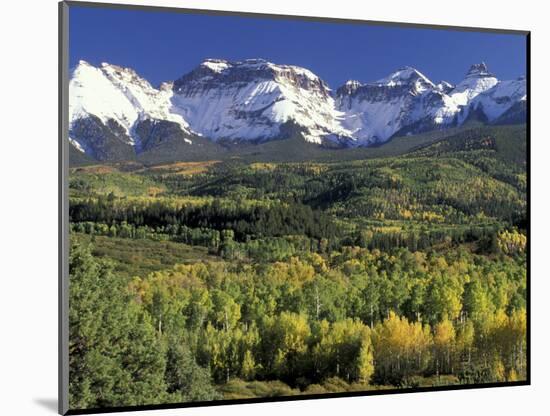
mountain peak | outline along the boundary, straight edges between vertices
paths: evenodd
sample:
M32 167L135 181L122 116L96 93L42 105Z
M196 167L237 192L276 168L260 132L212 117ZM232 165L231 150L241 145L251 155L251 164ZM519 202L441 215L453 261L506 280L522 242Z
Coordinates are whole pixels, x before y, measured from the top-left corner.
M465 106L474 98L479 94L484 92L495 86L499 82L497 78L488 71L487 65L483 62L472 65L467 73L465 78L459 83L456 86L449 94L457 106Z
M388 76L377 81L377 83L388 83L397 82L404 83L412 81L419 79L423 79L428 80L424 75L414 68L409 66L405 66L400 68L396 71L392 73Z
M480 63L474 64L470 66L470 68L466 75L466 77L493 77L493 73L492 75L488 70L488 68L484 61Z
M428 78L415 68L410 66L405 66L392 73L388 76L377 81L374 85L392 87L410 87L414 93L420 93L426 90L435 88L435 85Z
M252 58L239 61L231 61L220 59L206 59L197 67L174 82L174 90L181 93L183 89L206 87L210 88L219 86L223 84L237 88L247 83L254 83L272 81L286 85L291 84L307 89L314 88L319 90L321 94L328 95L329 88L322 80L309 70L302 67L291 65L276 64L261 58Z

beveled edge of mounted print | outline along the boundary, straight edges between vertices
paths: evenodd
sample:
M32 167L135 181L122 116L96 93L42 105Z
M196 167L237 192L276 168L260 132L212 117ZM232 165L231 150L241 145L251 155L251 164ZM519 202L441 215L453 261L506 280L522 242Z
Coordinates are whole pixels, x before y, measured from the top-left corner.
M116 4L64 1L59 6L59 414L81 414L528 385L530 378L530 31L525 31Z

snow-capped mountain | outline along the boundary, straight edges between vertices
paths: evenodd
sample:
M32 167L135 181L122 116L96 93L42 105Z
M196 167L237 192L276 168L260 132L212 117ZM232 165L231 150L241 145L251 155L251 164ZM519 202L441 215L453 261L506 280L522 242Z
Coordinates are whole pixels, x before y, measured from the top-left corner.
M465 118L472 111L482 112L489 122L493 122L503 116L510 110L514 108L523 108L527 98L526 81L523 76L515 80L505 81L499 81L491 88L486 90L478 95L470 101L468 106L464 111Z
M357 81L349 81L342 87L337 90L336 106L344 115L342 125L351 132L354 145L366 145L385 141L406 126L413 125L433 113L435 109L440 108L443 104L444 93L424 75L412 67L405 67L391 74L387 77L372 83L362 84Z
M82 60L73 71L69 87L70 140L76 149L98 159L118 159L144 152L154 147L167 145L188 151L196 144L208 140L227 143L247 141L259 142L299 135L308 142L344 146L365 146L386 141L396 134L410 134L462 124L475 114L481 114L486 122L521 122L525 117L526 83L524 77L511 81L500 81L490 73L484 63L473 65L463 80L454 86L444 80L436 84L415 68L405 67L377 81L366 83L350 80L333 92L323 80L307 69L290 65L279 65L260 59L233 62L219 59L207 59L192 71L173 81L156 88L131 69L105 63L96 67Z
M465 106L469 104L469 102L479 94L495 86L498 82L497 78L488 71L486 64L482 62L483 63L472 65L464 80L457 84L455 88L447 93L458 106Z
M142 122L147 120L156 121L166 121L174 123L185 132L189 132L188 124L180 115L172 111L173 107L171 100L173 92L170 84L164 84L158 89L153 88L148 82L131 69L103 63L100 67L95 67L84 61L80 61L72 74L69 86L69 108L70 134L71 140L76 147L93 155L96 150L93 141L83 139L81 130L84 124L90 124L90 119L100 122L116 137L122 142L139 149L143 146L143 142L136 130L137 126Z
M337 90L336 106L344 115L342 125L351 132L355 145L367 145L386 141L396 133L416 133L432 129L463 124L467 119L472 107L486 112L487 121L492 121L509 108L511 104L525 98L525 80L499 82L488 70L485 63L472 65L464 80L454 86L444 80L436 85L416 69L409 67L403 68L378 81L365 84L355 81L349 81Z
M347 134L338 121L342 115L336 110L330 89L320 78L307 69L289 65L276 65L261 59L252 59L241 62L209 59L205 61L197 68L174 82L174 95L172 101L177 111L189 124L192 130L211 139L263 141L281 136L281 127L290 121L299 126L305 139L310 142L321 143L321 139L326 136Z

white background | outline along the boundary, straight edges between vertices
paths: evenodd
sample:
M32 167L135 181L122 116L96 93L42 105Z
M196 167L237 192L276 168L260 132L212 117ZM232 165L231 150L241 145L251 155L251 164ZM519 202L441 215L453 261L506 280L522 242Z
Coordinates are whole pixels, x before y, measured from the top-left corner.
M57 44L57 0L12 0L3 2L0 14L0 225L0 415L54 415L57 399ZM445 415L534 415L549 414L550 385L548 308L550 292L547 257L549 181L548 175L550 110L549 16L544 1L468 0L445 1L399 0L369 2L353 0L274 0L261 3L250 0L204 0L200 1L134 0L132 3L272 13L516 29L532 31L532 285L532 386L523 387L323 400L148 412L152 415L222 415L227 416L324 414Z

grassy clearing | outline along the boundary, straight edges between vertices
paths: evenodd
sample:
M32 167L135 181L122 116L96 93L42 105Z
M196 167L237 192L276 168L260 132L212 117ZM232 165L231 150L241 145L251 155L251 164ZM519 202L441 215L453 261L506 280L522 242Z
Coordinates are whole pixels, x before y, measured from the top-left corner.
M127 277L138 276L143 277L153 272L170 268L176 264L189 264L207 261L219 261L218 257L209 255L207 248L166 241L155 241L143 239L130 239L99 236L92 237L84 234L76 233L71 236L77 242L88 244L93 243L93 255L100 258L111 259L114 264L115 271L119 274Z

